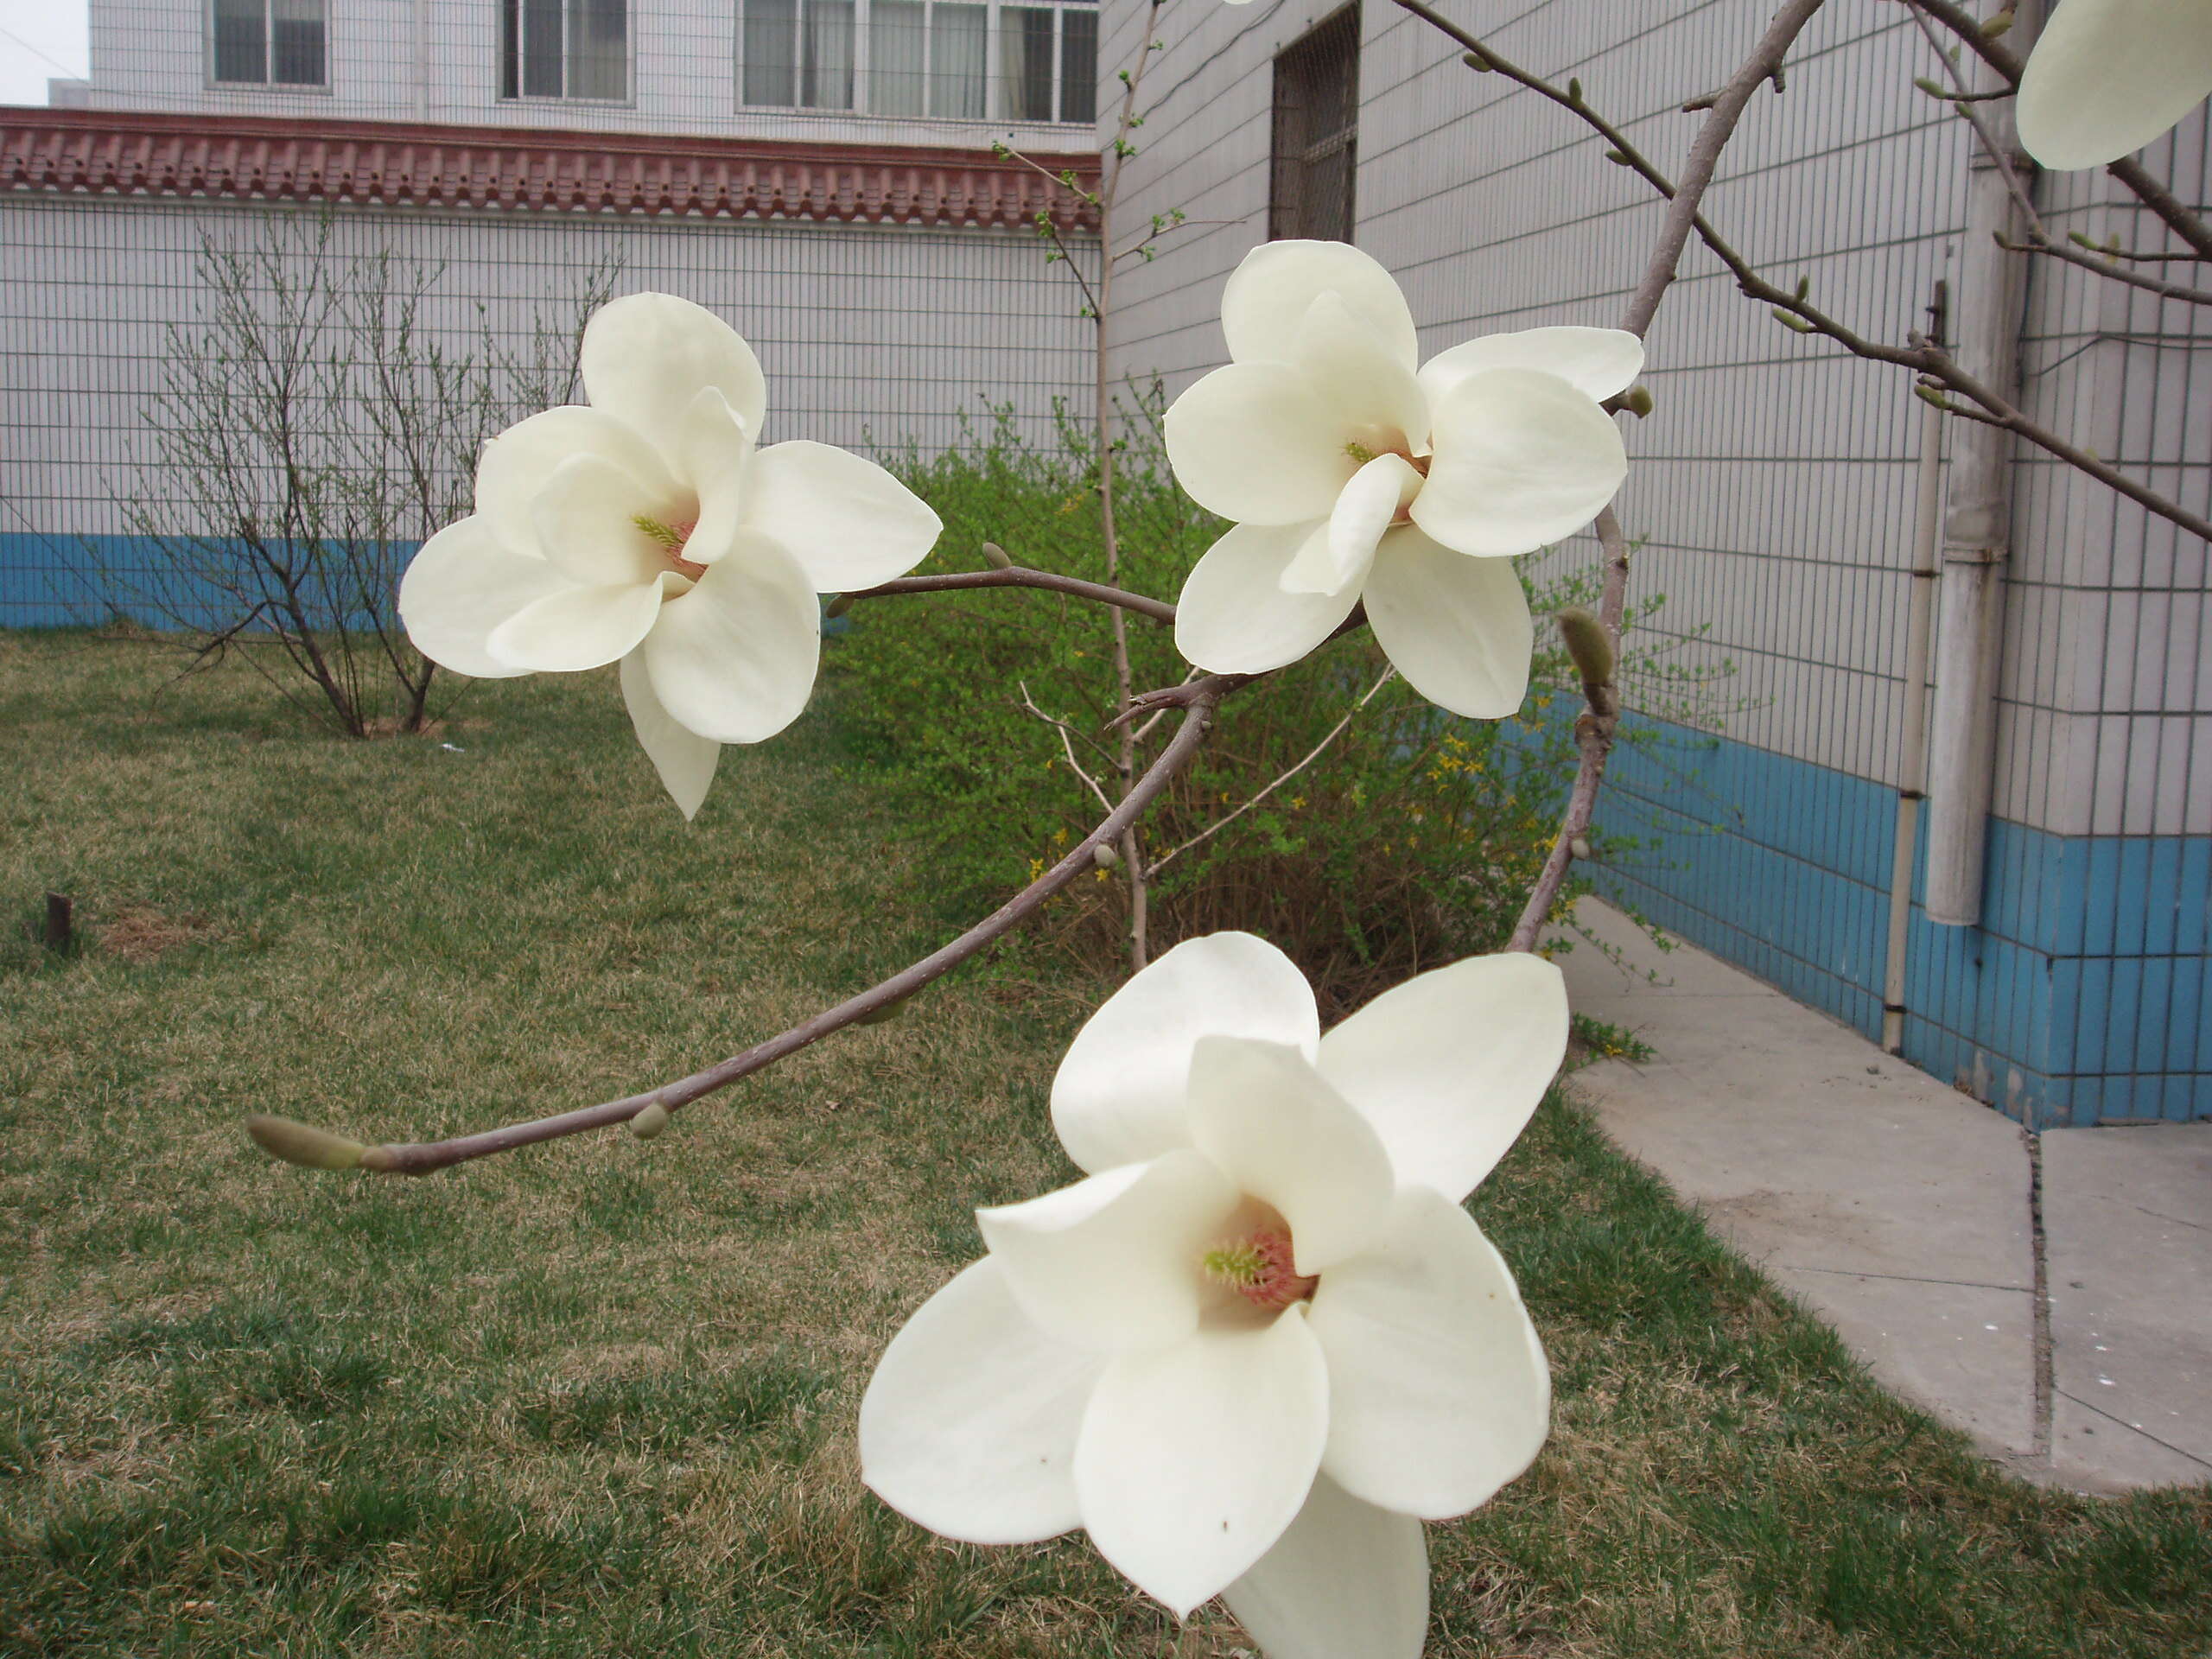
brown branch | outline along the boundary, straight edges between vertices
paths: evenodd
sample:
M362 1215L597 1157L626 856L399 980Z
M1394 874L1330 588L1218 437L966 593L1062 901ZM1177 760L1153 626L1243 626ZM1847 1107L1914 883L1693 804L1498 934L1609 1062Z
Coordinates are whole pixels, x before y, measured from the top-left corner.
M1948 388L1981 404L1994 423L2082 471L2153 513L2207 540L2212 540L2212 520L2187 511L2037 423L1957 367L1944 353L1924 344L1899 348L1872 341L1819 309L1799 294L1769 282L1695 210L1693 196L1689 225L1700 239L1726 267L1744 293L1789 314L1808 326L1802 332L1821 334L1862 359L1891 364L1941 379ZM1437 14L1421 0L1395 0L1395 3L1433 23L1481 63L1568 111L1613 144L1613 156L1672 200L1690 193L1674 185L1627 137L1575 92L1561 91L1510 61ZM2002 73L2018 75L2020 60L1980 35L1969 18L1963 22L1983 56ZM1947 0L1904 0L1947 22L1950 15L1965 16ZM1656 261L1637 296L1642 298L1657 275ZM1656 285L1659 294L1672 279L1671 266Z
M1439 17L1422 0L1395 1L1440 29L1491 68L1552 99L1613 140L1617 157L1647 177L1670 201L1669 213L1623 317L1623 329L1644 335L1676 272L1690 234L1712 240L1697 207L1751 97L1770 80L1779 86L1785 55L1824 0L1789 0L1776 13L1751 55L1712 99L1712 108L1692 143L1680 184L1671 186L1615 128L1589 109L1577 84L1563 93L1508 64L1484 45ZM1615 699L1589 687L1591 707L1576 722L1580 761L1562 823L1511 935L1509 950L1533 951L1591 822L1618 723ZM1599 620L1616 658L1624 613L1630 547L1610 505L1595 521L1606 560Z
M1255 808L1278 789L1304 771L1348 729L1355 717L1396 675L1395 668L1388 668L1357 700L1329 733L1306 755L1268 783L1234 810L1214 822L1153 862L1146 874L1154 877L1175 858L1213 836Z
M1560 829L1508 942L1510 950L1534 951L1575 857L1583 855L1607 763L1617 735L1619 715L1610 685L1585 685L1589 708L1576 721L1575 734L1580 760ZM1599 618L1609 639L1618 644L1624 614L1630 548L1616 516L1609 506L1596 520L1596 529L1606 556Z
M2132 156L2110 162L2105 169L2204 258L2212 259L2212 226L2150 175ZM1999 39L1983 35L1978 21L1955 0L1903 0L1916 13L1942 23L2016 91L2024 68L2024 61Z
M1172 604L1108 586L1022 566L982 571L900 578L846 596L852 601L989 588L1025 588L1057 592L1143 614L1154 620L1172 626L1177 612Z
M626 1122L654 1106L669 1114L785 1058L839 1030L890 1011L1009 931L1094 865L1095 850L1117 841L1191 760L1208 734L1220 694L1218 680L1197 683L1201 690L1185 704L1185 717L1159 757L1114 810L1054 866L987 918L939 950L849 999L704 1070L647 1091L596 1105L433 1142L395 1143L368 1147L338 1166L355 1166L383 1173L423 1174L469 1160L579 1133ZM310 1140L334 1142L324 1132L265 1119L256 1121L254 1138L265 1147Z
M2008 251L2044 256L2092 271L2101 278L2185 302L2212 305L2212 293L2116 268L2053 238L2019 173L2021 164L2032 165L2031 159L2010 151L1971 104L1977 95L1968 92L1961 69L1943 51L1934 22L1923 11L1913 9L1912 18L1954 84L1955 111L1972 130L1981 149L1996 170L2027 227L2028 241L2019 244L1998 237L1999 245Z

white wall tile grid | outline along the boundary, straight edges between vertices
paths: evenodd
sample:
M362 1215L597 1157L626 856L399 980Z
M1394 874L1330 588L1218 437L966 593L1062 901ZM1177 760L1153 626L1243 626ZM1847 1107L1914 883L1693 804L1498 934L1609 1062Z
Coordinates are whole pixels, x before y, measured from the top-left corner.
M964 442L961 414L987 429L987 404L1010 404L1026 442L1051 441L1054 399L1075 397L1090 384L1089 331L1074 285L1027 232L826 225L365 209L334 215L332 248L341 257L390 248L397 264L436 273L430 322L448 351L474 352L484 327L519 353L542 321L558 327L575 317L575 297L601 259L620 261L614 291L673 291L712 308L753 343L770 380L767 441L804 436L870 451L912 445L928 455ZM0 531L74 536L123 533L128 526L115 504L152 453L145 421L172 324L189 327L203 301L197 272L204 238L219 247L252 249L288 231L289 257L305 257L314 211L197 201L73 200L18 194L0 205L0 425L10 437L0 457Z

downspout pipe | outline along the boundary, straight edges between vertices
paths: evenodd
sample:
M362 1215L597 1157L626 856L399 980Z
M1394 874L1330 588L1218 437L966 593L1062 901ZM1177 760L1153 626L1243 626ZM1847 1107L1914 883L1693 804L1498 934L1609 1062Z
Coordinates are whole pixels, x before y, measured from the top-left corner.
M1945 416L1932 404L1923 403L1916 514L1906 634L1900 760L1883 1005L1882 1046L1891 1054L1902 1053L1910 922L1917 831L1927 786L1928 736L1927 692L1936 596L1942 516L1942 451ZM1938 280L1929 308L1929 338L1940 346L1947 338L1948 283Z
M1993 796L2005 575L2012 541L2012 436L1984 423L1960 419L1955 427L1943 524L1929 758L1929 842L1924 904L1929 920L1943 925L1976 926L1980 919L1987 823ZM2001 171L1975 142L1955 290L1956 360L1963 369L2009 400L2016 395L2028 261L1999 247L1998 238L2018 243L2025 232ZM2011 156L2018 177L2032 180L2035 164L2018 149L2009 99L1982 105L1992 134Z

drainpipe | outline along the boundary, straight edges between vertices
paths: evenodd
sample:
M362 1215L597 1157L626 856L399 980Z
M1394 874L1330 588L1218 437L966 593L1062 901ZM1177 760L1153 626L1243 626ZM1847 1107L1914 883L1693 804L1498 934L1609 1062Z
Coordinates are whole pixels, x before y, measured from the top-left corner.
M1945 416L1934 405L1923 404L1917 509L1906 637L1901 753L1884 994L1883 1048L1893 1054L1902 1053L1908 941L1916 834L1927 785L1927 688L1939 569L1937 560L1942 526L1942 454ZM1946 340L1947 283L1938 279L1929 308L1929 338L1939 346Z
M1955 430L1942 534L1941 598L1936 649L1936 686L1929 758L1930 788L1925 910L1930 921L1947 925L1977 926L1980 912L1986 823L1992 799L2004 577L2011 537L2012 435L1981 423L1961 419ZM1999 247L1997 237L2018 242L2024 232L2002 175L1977 142L1973 148L1966 224L1958 268L1956 360L1967 372L2007 399L2017 395L2019 336L2029 262ZM2011 153L2018 177L2032 179L2034 164L2018 149L2009 99L1981 105L1992 135ZM1995 85L1985 70L1981 86Z

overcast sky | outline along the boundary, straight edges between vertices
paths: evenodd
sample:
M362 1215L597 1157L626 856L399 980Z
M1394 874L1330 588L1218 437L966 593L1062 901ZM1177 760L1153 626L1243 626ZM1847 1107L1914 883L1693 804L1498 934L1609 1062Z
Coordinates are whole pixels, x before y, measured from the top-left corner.
M85 77L87 73L87 0L0 0L0 105L44 105L47 101L47 80L52 77Z

